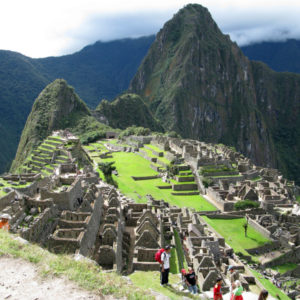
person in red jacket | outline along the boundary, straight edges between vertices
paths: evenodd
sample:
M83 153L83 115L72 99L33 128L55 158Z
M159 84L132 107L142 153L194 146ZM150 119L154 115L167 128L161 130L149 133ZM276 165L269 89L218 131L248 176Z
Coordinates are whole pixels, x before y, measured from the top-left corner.
M223 299L222 294L221 288L222 282L222 278L218 278L216 281L216 285L214 286L213 293L214 300L219 300Z
M9 221L11 218L9 214L4 214L1 216L0 225L0 229L2 229L9 230L10 228Z

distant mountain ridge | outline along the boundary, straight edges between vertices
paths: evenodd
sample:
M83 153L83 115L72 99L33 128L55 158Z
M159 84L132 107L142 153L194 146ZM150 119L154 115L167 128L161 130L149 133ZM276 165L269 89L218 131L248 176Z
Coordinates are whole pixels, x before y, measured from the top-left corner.
M290 39L289 40L280 42L265 42L257 43L246 46L240 47L244 53L249 59L257 61L261 61L267 64L271 68L276 71L283 72L289 72L300 73L300 40Z
M64 78L73 86L78 94L91 108L95 108L99 103L102 98L112 100L119 94L128 88L129 83L154 39L154 36L149 36L136 39L125 39L109 42L97 42L84 48L80 51L73 54L59 57L53 57L38 59L33 59L12 51L8 51L0 50L0 147L2 151L0 153L0 173L8 169L11 162L15 155L16 151L22 131L34 101L42 90L51 82L57 78Z
M128 88L129 83L156 37L154 35L137 39L124 39L105 43L97 42L84 48L80 51L71 55L38 59L33 59L12 51L0 51L0 145L1 149L0 156L0 173L7 170L15 154L20 136L33 102L46 85L57 78L64 78L73 86L78 94L90 107L95 108L103 98L111 100ZM300 41L291 40L284 42L270 42L241 47L248 59L262 60L275 70L300 72L298 66L300 62L300 52L299 47ZM290 140L298 140L282 129L276 132ZM288 127L290 122L284 120L280 121ZM178 31L169 33L175 38ZM203 112L207 119L211 117ZM280 148L286 148L284 143ZM289 164L293 163L293 158ZM280 136L277 140L281 140Z

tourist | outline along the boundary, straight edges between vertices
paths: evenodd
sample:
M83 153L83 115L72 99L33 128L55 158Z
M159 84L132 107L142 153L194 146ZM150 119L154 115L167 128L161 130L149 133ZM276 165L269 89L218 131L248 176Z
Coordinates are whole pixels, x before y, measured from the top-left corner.
M170 266L171 248L168 244L165 248L165 250L161 255L161 284L162 286L166 285L170 285L168 283L168 281Z
M232 293L236 286L235 285L235 281L239 279L239 274L237 270L236 271L232 265L231 264L228 268L229 275L230 281L230 293L232 296Z
M214 300L222 300L223 298L221 288L222 282L222 278L218 278L216 281L216 283L213 290L213 294Z
M230 299L233 300L243 300L243 295L242 297L243 289L243 288L240 281L238 280L236 280L234 284L235 286L234 290L233 291Z
M267 290L262 290L260 294L259 295L258 300L266 300L268 296L268 294L269 294Z
M197 277L192 267L189 267L188 269L188 273L185 274L186 283L190 292L193 294L197 294L198 293L197 284Z
M10 229L9 221L11 218L12 217L8 214L3 214L1 217L0 225L0 229L10 230L8 229Z

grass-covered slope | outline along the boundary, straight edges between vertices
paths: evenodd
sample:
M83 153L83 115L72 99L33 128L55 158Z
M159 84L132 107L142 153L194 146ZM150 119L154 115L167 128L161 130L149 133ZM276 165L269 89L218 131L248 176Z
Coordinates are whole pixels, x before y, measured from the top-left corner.
M161 29L133 80L129 90L142 96L149 106L155 117L161 121L165 130L175 130L182 136L217 143L222 143L235 146L238 150L255 161L258 165L279 166L286 177L297 179L290 173L291 169L285 149L278 149L278 145L286 144L287 137L292 138L294 144L290 143L291 149L297 150L300 135L291 124L298 125L299 106L300 76L296 74L275 74L266 66L248 60L236 44L232 42L228 36L222 33L206 8L194 3L183 8ZM279 102L284 108L279 109ZM288 110L294 111L290 116ZM287 122L283 122L287 117Z
M19 167L31 153L33 149L37 147L54 130L69 128L75 133L84 138L88 138L92 135L98 136L101 129L104 130L109 127L99 123L94 119L85 103L75 94L74 89L67 84L65 80L57 79L46 87L35 101L23 131L16 156L11 168L11 171L16 171ZM102 132L103 136L106 133Z
M10 51L0 51L0 134L0 173L1 173L8 168L15 154L19 139L27 117L30 111L33 101L48 82L46 78L37 70L36 66L32 63L31 59L18 53Z
M112 103L103 99L96 109L95 115L100 121L104 121L110 125L111 127L125 129L130 126L134 125L143 127L151 129L153 131L159 131L163 130L162 127L154 117L148 107L146 106L141 97L135 94L123 94L115 99Z
M114 298L139 299L154 299L148 291L142 290L133 285L128 285L128 281L121 276L113 272L109 273L103 273L100 267L95 265L92 263L85 260L81 261L76 261L71 256L65 255L56 255L51 253L44 249L32 244L23 244L19 241L15 239L16 237L2 230L0 232L0 256L4 255L15 258L20 258L30 262L37 266L41 276L63 276L74 282L83 289L89 290L99 295L100 299L104 295L109 295Z

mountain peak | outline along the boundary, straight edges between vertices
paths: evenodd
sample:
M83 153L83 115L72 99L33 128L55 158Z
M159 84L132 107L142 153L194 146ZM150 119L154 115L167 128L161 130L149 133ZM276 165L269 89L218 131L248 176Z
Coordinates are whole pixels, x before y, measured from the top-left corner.
M12 170L19 165L19 162L24 160L24 158L28 156L30 151L44 139L51 134L52 131L58 129L62 129L74 126L78 120L83 117L91 115L91 114L85 103L77 96L73 88L67 84L65 80L61 79L57 79L45 87L45 88L36 99L33 105L32 110L27 119L20 141L15 160L12 165Z

